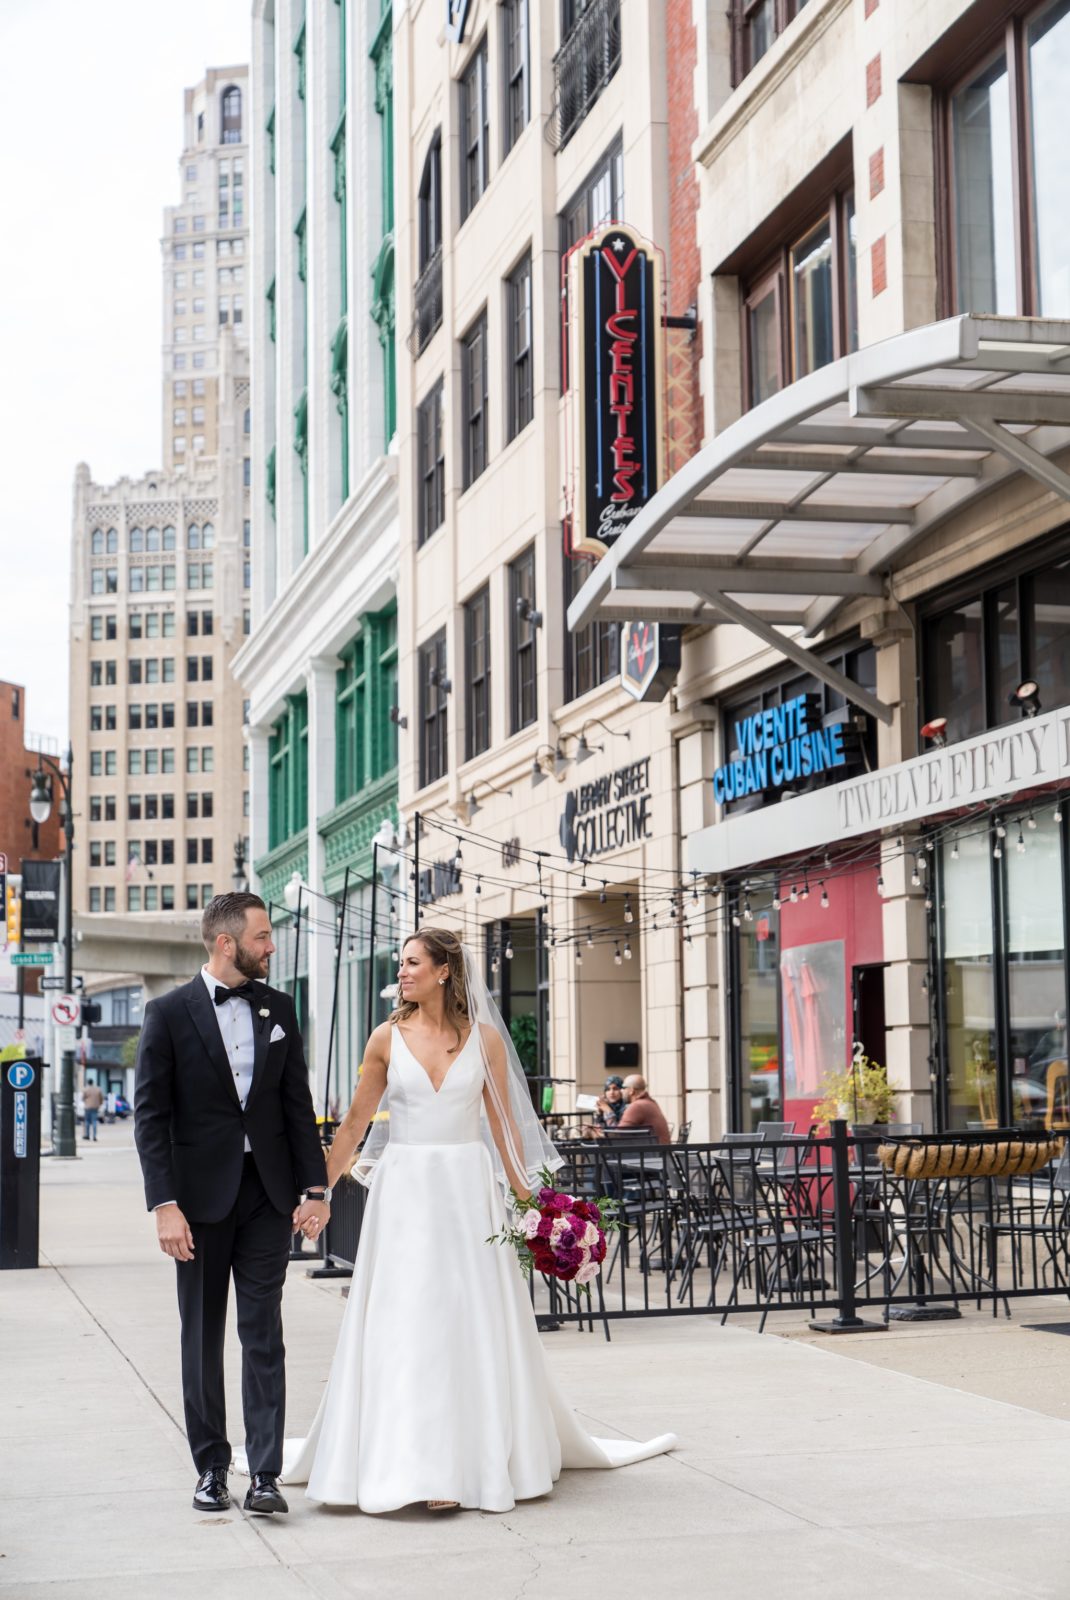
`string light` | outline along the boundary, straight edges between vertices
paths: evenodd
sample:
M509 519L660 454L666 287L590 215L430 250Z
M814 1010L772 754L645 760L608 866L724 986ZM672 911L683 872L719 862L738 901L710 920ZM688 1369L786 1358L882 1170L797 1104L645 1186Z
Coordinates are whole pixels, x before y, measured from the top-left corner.
M1016 842L1016 851L1020 854L1025 854L1026 846L1020 822Z
M800 898L804 902L809 898L810 892L808 877L804 882Z
M626 924L630 924L634 921L634 917L630 899L630 895L626 894L623 915L623 919Z
M1057 826L1062 822L1061 799L1057 799L1055 809L1053 815L1053 820Z
M623 954L625 960L632 960L632 952L630 942L626 938Z
M614 961L617 966L622 966L622 956L619 941L615 941L614 948Z
M481 881L481 877L477 875L476 879L475 894L476 897L481 896L482 890Z
M507 940L504 952L505 960L512 961L514 957L514 950L510 935Z
M829 898L827 890L822 882L821 889L820 905L823 910L827 910L829 907Z
M791 889L789 898L791 903L794 904L798 903L799 896L797 887L794 883Z
M582 966L582 953L579 945L577 945L575 949L575 963L577 967Z
M993 850L993 855L994 859L1001 859L1003 855L1003 850L998 838Z
M601 890L599 897L599 903L603 905L607 903L607 884L605 880L603 880Z
M1035 831L1038 825L1033 811L1031 810L1027 818L1027 826L1031 831Z
M997 837L1002 840L1007 836L1007 830L1003 820L998 820L995 829Z
M883 895L885 887L884 880L881 872L878 872L876 886L878 894Z
M741 919L737 910L732 912L732 926L737 929L741 926Z
M956 834L953 838L950 854L951 860L957 861L959 858L959 852L958 837Z
M772 909L775 911L780 911L782 903L778 893L774 893L772 901Z
M753 916L749 894L745 890L744 897L744 901L743 918L748 922L753 921Z
M919 858L915 854L913 868L911 876L911 886L915 888L920 887L921 880L919 870Z
M588 947L593 947L594 943L593 935L590 926L588 926L586 943L587 942Z
M693 873L692 900L692 904L696 906L700 905L697 884L698 873Z

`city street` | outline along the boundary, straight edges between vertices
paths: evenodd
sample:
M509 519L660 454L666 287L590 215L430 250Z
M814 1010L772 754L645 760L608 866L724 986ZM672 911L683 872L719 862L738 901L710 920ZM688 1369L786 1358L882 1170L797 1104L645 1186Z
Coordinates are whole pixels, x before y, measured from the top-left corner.
M852 1361L839 1343L819 1345L688 1317L615 1326L612 1340L566 1332L543 1336L555 1371L592 1430L644 1437L671 1427L682 1439L677 1453L611 1474L566 1473L552 1497L499 1516L468 1513L437 1520L418 1508L383 1518L312 1508L293 1490L289 1518L199 1517L189 1506L194 1478L182 1433L173 1270L159 1255L144 1211L130 1125L114 1125L72 1165L44 1163L42 1268L6 1275L1 1284L0 1352L5 1378L0 1444L6 1468L0 1530L0 1591L27 1600L71 1594L81 1600L305 1597L543 1597L589 1589L626 1598L679 1592L732 1597L767 1592L828 1596L1065 1596L1070 1537L1064 1514L1070 1493L1070 1423L893 1370L898 1352L943 1351L936 1364L951 1373L951 1352L971 1337L975 1368L1015 1365L1005 1341L1016 1336L1048 1377L1067 1340L1026 1330L1027 1312L986 1346L986 1323L853 1339ZM313 1283L295 1265L286 1299L290 1428L299 1431L318 1403L343 1306L339 1283ZM231 1416L239 1418L234 1328L228 1341ZM1041 1321L1060 1315L1049 1301Z

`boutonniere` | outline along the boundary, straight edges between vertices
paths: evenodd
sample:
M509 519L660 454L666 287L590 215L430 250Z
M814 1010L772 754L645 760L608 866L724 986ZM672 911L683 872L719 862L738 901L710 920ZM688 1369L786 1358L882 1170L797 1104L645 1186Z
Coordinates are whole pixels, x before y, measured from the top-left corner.
M258 1033L262 1033L265 1022L270 1016L270 1010L266 1007L259 1008L258 1015L260 1020L258 1029Z

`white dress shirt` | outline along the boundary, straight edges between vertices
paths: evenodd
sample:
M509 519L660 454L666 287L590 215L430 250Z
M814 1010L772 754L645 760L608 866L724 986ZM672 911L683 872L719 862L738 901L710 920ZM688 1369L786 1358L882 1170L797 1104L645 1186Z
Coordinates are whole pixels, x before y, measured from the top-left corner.
M208 989L241 1106L244 1111L252 1084L254 1065L254 1043L252 1006L244 996L215 1005L215 991L219 982L204 965L200 973ZM245 1153L252 1149L247 1136L244 1143Z

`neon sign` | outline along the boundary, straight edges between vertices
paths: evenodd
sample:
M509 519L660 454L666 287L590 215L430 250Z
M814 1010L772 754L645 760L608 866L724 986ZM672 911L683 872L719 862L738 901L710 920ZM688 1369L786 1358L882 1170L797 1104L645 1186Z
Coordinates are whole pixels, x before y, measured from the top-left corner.
M747 716L733 724L738 756L715 770L713 777L714 799L720 806L758 793L803 784L823 773L849 766L858 748L857 735L841 721L823 727L817 696L801 695L780 705Z
M571 440L572 468L567 494L570 504L567 548L574 554L601 555L618 539L661 484L664 429L662 424L663 350L660 258L655 248L629 227L611 223L575 247L563 264L568 283Z

